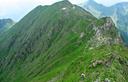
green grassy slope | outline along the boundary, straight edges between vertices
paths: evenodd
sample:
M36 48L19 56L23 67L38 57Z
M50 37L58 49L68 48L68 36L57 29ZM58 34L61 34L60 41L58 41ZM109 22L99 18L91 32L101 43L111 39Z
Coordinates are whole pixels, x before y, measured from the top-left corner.
M104 81L107 78L113 82L128 82L128 71L127 73L128 63L127 48L121 45L120 41L118 39L119 37L116 29L113 23L110 18L97 19L89 13L77 6L73 5L67 1L62 1L49 6L39 6L32 11L27 15L19 22L8 31L1 36L5 36L0 39L0 82L92 82L98 80ZM81 73L85 73L85 77L82 81L81 77Z

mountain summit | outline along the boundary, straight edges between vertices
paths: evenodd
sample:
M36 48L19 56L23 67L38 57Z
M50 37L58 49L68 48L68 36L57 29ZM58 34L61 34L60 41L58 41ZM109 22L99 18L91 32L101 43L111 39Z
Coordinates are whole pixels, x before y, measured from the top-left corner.
M66 0L64 1L58 2L52 5L48 6L38 6L25 16L22 20L17 23L11 28L0 37L0 82L90 82L94 81L95 82L99 81L124 82L128 82L128 73L127 69L128 67L127 63L128 59L128 52L127 48L123 46L119 34L118 36L118 31L115 26L111 18L106 17L104 18L98 19L80 7L72 4Z

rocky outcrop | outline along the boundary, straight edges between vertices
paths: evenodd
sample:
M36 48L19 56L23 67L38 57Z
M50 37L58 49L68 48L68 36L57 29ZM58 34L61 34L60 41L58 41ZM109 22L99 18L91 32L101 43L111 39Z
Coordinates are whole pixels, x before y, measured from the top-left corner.
M88 67L93 68L94 68L98 66L99 65L101 65L107 67L111 67L111 65L112 65L114 61L118 61L119 63L124 65L127 66L128 66L128 60L124 59L117 54L115 53L111 53L108 55L111 55L105 58L106 59L93 60L91 62L90 66Z
M99 22L101 22L101 26L97 26L100 24L97 22L98 25L93 24L93 28L95 31L95 35L90 41L90 43L93 48L96 47L107 44L108 45L116 44L120 44L122 41L118 33L118 31L114 26L113 28L114 24L113 21L109 18L102 18L102 21ZM105 22L102 26L102 22L105 21L106 19L106 24Z

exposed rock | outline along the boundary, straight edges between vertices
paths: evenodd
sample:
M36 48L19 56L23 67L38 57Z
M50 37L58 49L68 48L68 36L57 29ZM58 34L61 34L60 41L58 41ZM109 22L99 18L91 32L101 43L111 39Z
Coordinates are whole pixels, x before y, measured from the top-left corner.
M66 10L65 6L63 9L62 7L62 10Z
M112 82L107 78L105 78L104 82Z
M83 38L84 37L84 33L83 31L80 35L80 38Z
M85 74L83 72L81 75L81 79L84 80L85 78Z
M96 61L92 63L92 67L96 67L98 65L104 64L104 61L100 60L96 60Z
M93 82L100 82L100 80L99 79L95 79L97 80Z
M88 67L96 67L97 65L101 65L105 66L110 67L112 63L116 58L117 57L119 57L117 55L113 53L112 52L111 56L106 59L99 60L95 60L91 61L92 64ZM118 59L119 59L120 58L118 58Z
M96 47L100 46L104 44L110 45L115 44L119 44L120 43L120 39L117 31L116 28L113 27L113 23L111 19L107 18L106 19L104 18L102 19L107 21L107 22L100 26L95 25L94 23L93 26L93 30L95 30L95 35L90 41L91 47Z

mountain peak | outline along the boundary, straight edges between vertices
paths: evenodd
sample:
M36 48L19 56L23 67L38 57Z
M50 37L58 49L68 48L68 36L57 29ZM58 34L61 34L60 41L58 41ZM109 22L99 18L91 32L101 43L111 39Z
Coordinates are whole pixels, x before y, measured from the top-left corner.
M60 5L58 4L63 5L72 5L72 3L71 3L67 0L62 0L64 1L57 2L52 5L56 4Z

